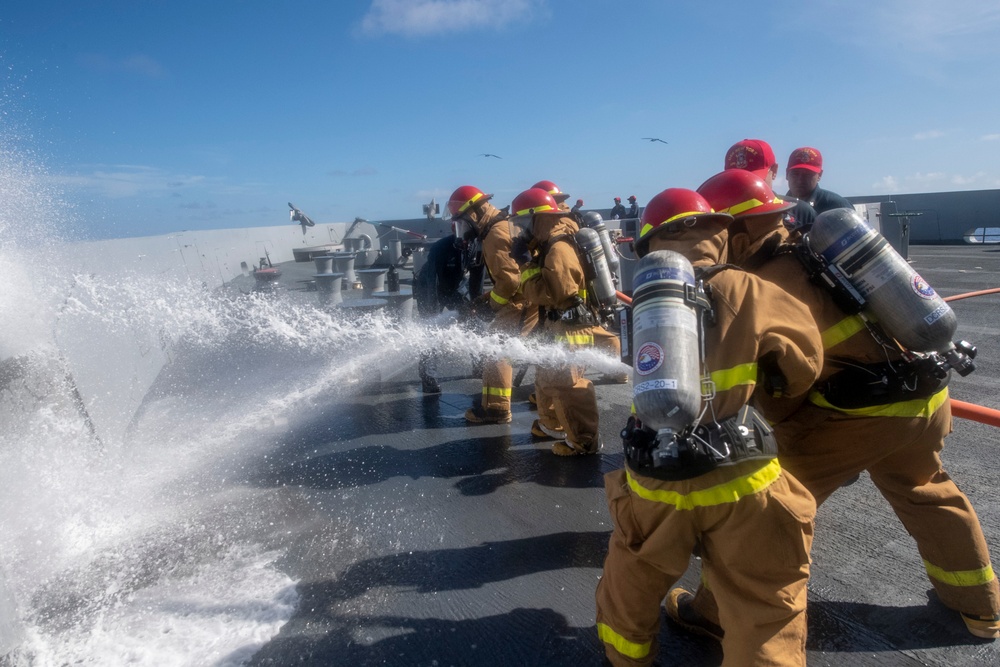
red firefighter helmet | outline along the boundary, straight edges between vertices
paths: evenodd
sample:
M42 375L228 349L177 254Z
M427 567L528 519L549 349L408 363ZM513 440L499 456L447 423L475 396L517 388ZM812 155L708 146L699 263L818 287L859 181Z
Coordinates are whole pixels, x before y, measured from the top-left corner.
M729 169L713 176L707 180L698 188L698 192L720 213L727 213L736 218L742 218L790 210L796 204L781 199L774 194L772 190L761 177L749 171L738 169Z
M550 194L555 200L558 203L565 201L570 197L570 195L561 191L556 184L548 180L542 180L533 185L532 188L536 188L544 190Z
M530 188L516 196L511 205L511 216L528 216L540 213L561 213L558 204L552 195L544 189L538 188Z
M635 244L637 256L642 257L648 253L649 240L654 234L679 230L710 219L731 221L733 217L725 213L715 212L703 196L692 190L677 188L668 188L654 196L643 209L639 237Z
M492 195L483 193L479 188L469 185L464 185L456 189L452 194L448 202L447 207L449 213L452 218L459 216L475 206L492 198Z

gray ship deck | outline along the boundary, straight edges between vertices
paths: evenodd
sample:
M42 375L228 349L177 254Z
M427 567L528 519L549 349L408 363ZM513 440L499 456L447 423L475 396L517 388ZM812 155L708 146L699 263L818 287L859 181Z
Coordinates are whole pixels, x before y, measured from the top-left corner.
M245 482L262 490L273 521L281 521L281 536L271 538L285 553L280 565L299 583L300 603L292 619L249 663L253 665L600 665L603 652L594 630L594 595L611 526L604 499L601 476L623 463L617 434L630 404L630 386L598 385L604 453L597 457L565 460L534 444L528 430L534 415L527 402L532 373L515 392L512 425L466 427L461 415L481 389L467 362L441 366L443 395L423 396L414 367L401 374L402 381L373 386L314 412L283 435L281 453L261 461ZM840 490L818 513L810 590L808 657L810 666L871 665L1000 665L1000 644L971 637L958 617L935 599L912 540L864 475L858 483ZM944 454L946 467L977 507L994 559L1000 559L1000 506L996 494L998 431L982 424L957 419ZM1000 360L998 356L1000 294L953 302L960 321L959 335L979 346L978 371L952 382L952 397L1000 409ZM944 297L995 286L1000 275L1000 248L920 246L910 248L911 263ZM718 644L685 633L664 619L660 640L663 664L718 665L722 657ZM312 273L312 264L286 263L283 280L291 292ZM679 584L695 587L698 569L693 566Z

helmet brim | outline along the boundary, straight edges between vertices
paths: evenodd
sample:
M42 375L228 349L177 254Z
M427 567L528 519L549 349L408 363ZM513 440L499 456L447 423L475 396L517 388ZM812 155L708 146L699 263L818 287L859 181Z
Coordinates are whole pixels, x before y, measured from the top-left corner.
M795 207L796 203L782 200L778 200L771 203L756 208L749 212L733 216L737 219L743 219L776 213L788 211Z
M493 197L493 194L488 194L484 193L473 205L463 211L455 214L451 214L449 209L448 217L442 218L446 221L449 221L455 218L463 215L471 209L481 204L482 203L490 201Z

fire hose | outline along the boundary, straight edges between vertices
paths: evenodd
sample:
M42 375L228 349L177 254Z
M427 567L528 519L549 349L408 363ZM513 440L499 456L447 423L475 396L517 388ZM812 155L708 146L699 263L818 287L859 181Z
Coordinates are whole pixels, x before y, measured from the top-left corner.
M943 298L945 302L955 301L967 298L978 296L1000 293L1000 288L991 288L991 289L976 291Z

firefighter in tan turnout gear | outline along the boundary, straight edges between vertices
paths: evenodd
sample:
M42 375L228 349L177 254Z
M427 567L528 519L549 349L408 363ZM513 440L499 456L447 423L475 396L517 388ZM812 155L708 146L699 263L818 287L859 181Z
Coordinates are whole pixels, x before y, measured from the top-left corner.
M489 203L492 196L473 186L467 185L455 189L447 205L451 218L467 221L476 232L482 245L483 257L492 282L492 289L481 298L495 315L491 325L492 330L512 335L526 336L537 324L537 309L528 308L524 296L519 292L520 274L518 264L511 256L511 233L506 214ZM512 420L510 407L513 382L512 365L505 359L490 359L484 362L482 396L480 404L466 411L465 420L471 424L508 423Z
M570 209L565 203L571 196L561 190L554 182L547 180L541 180L531 187L546 190L559 205L559 209L564 212L577 223L578 227L594 227L607 243L604 248L607 263L613 279L617 280L617 271L618 261L615 248L611 245L607 230L602 218L597 212L590 212L582 214ZM618 335L609 331L603 323L592 326L591 331L594 338L593 346L597 349L606 352L614 359L621 359L620 341ZM623 384L629 381L629 375L623 372L604 374L598 379L598 383L615 384ZM528 399L537 405L536 395L532 394Z
M805 394L815 383L822 365L821 337L804 305L765 281L723 263L730 215L714 213L704 198L692 190L668 189L653 197L643 211L636 251L640 258L633 281L632 329L634 412L623 432L626 467L605 476L605 486L614 528L597 593L597 629L609 661L615 665L648 665L656 661L662 599L688 568L693 550L702 556L704 577L719 594L725 666L805 666L806 592L815 505L809 492L779 464L774 438L765 417L747 404L761 376L771 379L767 389L791 396Z
M823 336L826 360L820 381L801 407L775 425L781 461L813 494L820 505L837 489L865 470L915 541L927 575L943 605L959 612L970 633L983 639L1000 636L1000 592L978 517L969 501L943 468L940 453L952 427L946 373L933 373L934 366L919 367L909 362L891 336L879 341L860 316L841 309L829 290L811 281L805 267L782 224L783 213L791 206L781 201L760 178L746 171L730 170L710 178L698 189L715 209L732 211L737 221L730 228L730 261L773 283L808 306ZM702 588L693 596L680 588L670 592L666 612L685 627L703 634L719 636L717 600L728 594L713 586L711 592ZM819 214L809 235L817 234L832 224L847 223L851 231L840 238L858 238L867 231L853 210L839 209ZM935 292L912 275L904 281L902 296L894 297L897 309L906 309L905 291L911 286L922 294L912 294L915 306L929 308L941 322L944 310L927 301ZM879 248L881 237L870 233L871 242L863 254L871 258L893 249ZM908 337L912 338L930 317L911 312ZM910 270L901 259L900 271Z
M575 221L562 211L552 195L539 188L531 188L519 194L511 204L512 221L522 230L515 252L522 264L521 291L530 304L541 307L544 312L543 330L546 336L572 350L593 346L596 319L587 305L586 280L584 269L577 253L574 236L579 229ZM553 453L564 456L592 454L600 450L596 393L592 382L583 376L583 369L577 366L562 364L537 368L535 383L539 418L532 427L533 435L554 437Z

